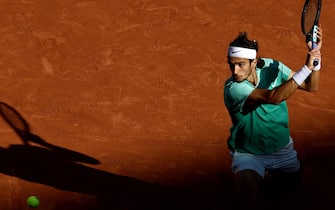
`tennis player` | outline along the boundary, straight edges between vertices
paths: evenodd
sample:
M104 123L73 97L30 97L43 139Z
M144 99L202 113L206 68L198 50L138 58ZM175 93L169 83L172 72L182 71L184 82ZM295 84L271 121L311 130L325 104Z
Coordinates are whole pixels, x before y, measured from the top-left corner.
M309 91L316 91L319 84L321 62L322 30L319 26L317 47L312 50L311 42L307 42L308 49L306 62L299 71L293 71L281 62L270 58L261 58L257 57L258 49L258 43L254 40L249 40L246 32L240 33L238 37L230 43L228 50L228 62L232 75L225 83L224 90L224 99L225 105L230 115L232 123L228 140L228 146L231 152L232 160L232 170L235 175L236 205L241 205L239 209L260 209L261 189L264 176L267 171L281 171L288 174L292 174L292 178L296 177L300 171L300 163L297 157L297 153L293 146L293 140L290 135L288 109L286 100L295 93L297 89ZM314 59L318 59L320 64L313 66Z

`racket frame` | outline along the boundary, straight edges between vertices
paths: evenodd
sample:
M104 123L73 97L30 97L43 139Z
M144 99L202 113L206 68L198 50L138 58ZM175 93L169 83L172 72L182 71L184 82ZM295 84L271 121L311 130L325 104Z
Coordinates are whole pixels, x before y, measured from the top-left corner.
M304 25L305 27L305 14L307 10L310 0L306 0L304 5L302 14L301 19L301 26L303 34L306 36L306 40L308 41L312 41L312 49L315 49L317 46L317 39L318 25L320 17L321 12L322 0L318 0L318 2L316 14L312 28L309 29L309 31L306 31ZM319 62L317 59L315 59L313 65L316 66L317 66Z
M301 26L303 34L307 36L307 35L311 35L315 34L313 32L317 31L317 27L320 17L321 12L322 0L318 0L318 6L317 11L312 28L309 29L309 31L306 31L304 26L305 20L305 14L309 4L310 0L306 0L304 5L302 15L301 22Z

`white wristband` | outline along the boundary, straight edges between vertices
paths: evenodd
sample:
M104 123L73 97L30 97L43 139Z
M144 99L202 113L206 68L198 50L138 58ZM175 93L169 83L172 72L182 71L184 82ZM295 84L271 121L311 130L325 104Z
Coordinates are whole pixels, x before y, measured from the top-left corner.
M313 71L319 71L321 68L321 60L319 60L318 63L318 65L313 68Z
M312 72L305 64L300 71L296 72L293 76L293 79L300 87L301 85L305 80Z

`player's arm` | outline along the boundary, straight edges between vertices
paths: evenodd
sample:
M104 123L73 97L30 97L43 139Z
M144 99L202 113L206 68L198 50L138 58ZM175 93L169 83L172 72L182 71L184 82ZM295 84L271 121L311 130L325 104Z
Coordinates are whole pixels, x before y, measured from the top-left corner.
M248 97L245 103L244 107L249 109L253 107L257 106L261 104L278 104L284 100L285 100L291 96L296 90L299 86L292 78L287 81L281 85L271 90L265 89L254 89Z
M308 60L305 66L288 80L281 85L271 90L265 89L254 89L250 94L245 102L244 106L247 110L254 109L252 108L261 104L278 104L283 101L287 99L300 87L301 87L305 80L311 73L313 68L314 68L313 63L314 59L320 59L320 52L315 49L308 53Z
M318 89L320 77L320 72L319 70L315 71L313 70L311 74L299 87L299 89L300 89L312 92L312 91L316 91ZM289 78L292 78L293 76L296 72L292 72Z
M311 75L303 82L299 88L308 91L315 91L318 89L320 77L320 71L319 71L321 67L321 56L319 59L319 66L315 67ZM322 30L321 25L320 23L318 27L318 31L317 35L318 39L316 50L319 51L321 50L322 44ZM312 42L310 41L307 42L307 47L308 47L311 52L312 50ZM289 78L292 78L295 73L296 72L292 72ZM306 64L308 61L309 57L307 57L307 59ZM310 54L306 55L309 56L309 55Z

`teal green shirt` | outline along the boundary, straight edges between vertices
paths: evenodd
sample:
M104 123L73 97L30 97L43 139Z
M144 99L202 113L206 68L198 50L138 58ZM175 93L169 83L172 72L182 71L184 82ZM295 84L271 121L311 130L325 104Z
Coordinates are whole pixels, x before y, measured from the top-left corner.
M284 101L277 105L271 104L262 104L252 111L244 113L243 106L249 95L255 88L268 89L272 89L280 85L284 82L288 80L291 70L281 62L267 58L262 58L266 64L261 68L255 68L259 83L255 86L245 79L243 82L237 82L231 77L225 82L224 93L224 101L230 115L233 124L230 130L230 136L228 139L228 145L231 150L236 150L239 152L247 152L255 154L268 154L276 151L288 144L290 138L288 112L286 101Z

